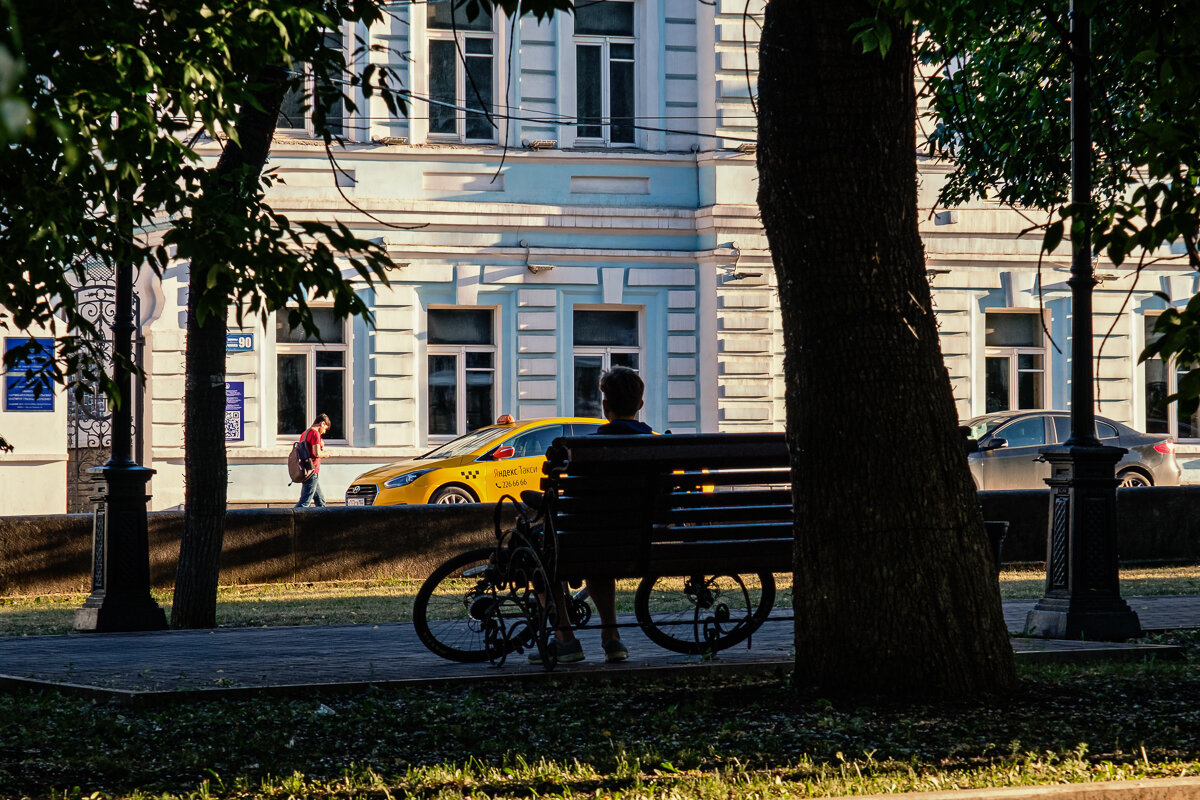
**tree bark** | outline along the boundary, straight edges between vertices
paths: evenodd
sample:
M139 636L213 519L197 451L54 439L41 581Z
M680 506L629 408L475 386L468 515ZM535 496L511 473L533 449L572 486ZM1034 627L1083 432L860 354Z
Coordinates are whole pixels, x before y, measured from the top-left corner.
M851 24L876 15L876 4L770 0L761 43L759 157L759 203L778 278L785 342L786 411L797 519L795 559L796 685L833 694L948 697L1009 691L1016 682L995 576L957 422L949 378L942 359L917 223L914 70L911 29L896 23L886 59L852 43Z
M220 265L212 256L220 252L219 246L207 251L200 247L189 268L185 372L185 517L175 587L171 621L174 628L215 628L216 599L226 511L228 471L224 437L226 332L228 298L207 284L211 269ZM281 68L270 68L256 78L265 87L256 93L262 111L248 105L242 108L237 121L238 143L228 142L205 187L213 209L234 209L244 206L243 193L254 191L267 159L285 89L286 72ZM215 309L201 319L201 307ZM220 235L219 226L214 223L214 235Z

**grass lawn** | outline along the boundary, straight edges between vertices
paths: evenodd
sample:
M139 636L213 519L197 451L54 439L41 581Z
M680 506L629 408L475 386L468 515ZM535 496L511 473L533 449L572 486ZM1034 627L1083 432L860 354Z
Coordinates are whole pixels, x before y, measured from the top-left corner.
M1186 662L1022 667L1020 691L1012 697L941 706L841 702L796 689L789 678L707 678L575 685L373 690L353 696L316 696L293 699L214 700L165 708L137 709L26 689L0 695L0 797L349 798L687 798L742 800L1200 775L1200 631L1155 639L1182 643L1188 654ZM322 624L407 618L416 582L375 582L222 588L219 617L222 625ZM66 631L84 595L0 599L1 631L12 634ZM1200 568L1124 571L1121 586L1125 594L1197 592ZM1002 575L1004 596L1038 597L1043 589L1040 572Z
M0 695L0 795L8 797L350 798L705 798L739 800L1200 775L1200 673L1195 666L1200 640L1187 639L1191 659L1184 663L1022 668L1020 693L1012 698L945 706L839 702L795 690L787 678L685 679L529 688L499 685L438 690L376 690L352 696L318 696L293 699L216 700L166 708L141 710L27 690Z
M221 587L218 595L217 622L220 627L339 624L410 621L413 599L422 582L415 580L382 580L300 584L279 584ZM86 593L9 597L0 597L0 636L70 633L75 610L82 606ZM1121 571L1121 591L1124 596L1200 593L1200 565L1176 567L1133 568ZM1044 594L1045 570L1006 570L999 579L1003 599L1037 599ZM622 581L619 585L618 611L632 614L637 581ZM791 602L791 576L778 574L776 607L788 607ZM171 592L154 592L155 600L170 612Z

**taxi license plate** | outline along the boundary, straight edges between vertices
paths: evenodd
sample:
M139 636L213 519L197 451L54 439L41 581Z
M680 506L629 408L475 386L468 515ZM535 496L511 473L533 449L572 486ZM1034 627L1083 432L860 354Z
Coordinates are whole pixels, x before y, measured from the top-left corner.
M346 506L366 506L366 499L361 497L351 497L346 499Z

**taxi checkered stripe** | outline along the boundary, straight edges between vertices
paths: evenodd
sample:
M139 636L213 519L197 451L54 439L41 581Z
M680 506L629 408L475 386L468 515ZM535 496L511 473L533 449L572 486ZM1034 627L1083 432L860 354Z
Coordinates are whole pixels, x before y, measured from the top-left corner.
M474 469L472 470L465 470L461 472L461 477L468 479L476 479L480 477L481 471L480 469Z

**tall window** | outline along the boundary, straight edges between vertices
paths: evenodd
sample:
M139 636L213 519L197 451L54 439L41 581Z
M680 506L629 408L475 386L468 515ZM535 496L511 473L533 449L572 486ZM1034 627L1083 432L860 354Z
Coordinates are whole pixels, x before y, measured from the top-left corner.
M1045 407L1045 362L1046 356L1041 318L1035 313L987 312L985 342L986 346L985 380L986 412L1038 408Z
M429 309L427 317L428 343L428 432L430 436L457 436L495 422L496 356L493 311L489 309Z
M635 74L634 3L621 0L601 0L576 5L574 13L576 52L578 139L593 139L606 144L631 145L635 143Z
M432 137L465 141L495 141L496 129L486 113L494 109L494 50L493 19L490 11L480 5L478 15L473 19L467 19L466 4L460 0L446 0L427 4L427 26L429 33L429 132Z
M343 94L349 82L338 82L335 76L329 76L319 81L314 77L311 65L301 63L295 66L295 70L303 75L302 79L285 93L277 121L277 132L294 135L311 135L315 133L312 109L321 106L325 111L325 125L334 136L344 136L346 132ZM342 52L342 57L346 58L341 31L328 31L324 34L326 47Z
M1179 381L1188 372L1187 368L1179 368L1171 361L1155 358L1144 362L1145 373L1144 384L1147 432L1173 435L1177 440L1200 439L1200 411L1185 417L1180 415L1178 403L1167 403L1165 398L1178 391ZM1146 345L1151 344L1160 336L1153 331L1158 314L1147 314L1144 321Z
M625 366L640 371L639 325L638 312L633 310L598 310L576 309L573 313L574 412L575 416L602 417L602 409L599 382L602 373L614 366Z
M277 361L277 432L280 437L299 436L319 413L326 413L332 422L327 438L331 440L346 440L347 360L348 352L345 321L337 319L332 309L311 308L313 318L320 334L320 338L310 336L301 328L292 328L288 320L288 310L277 311L275 328Z

